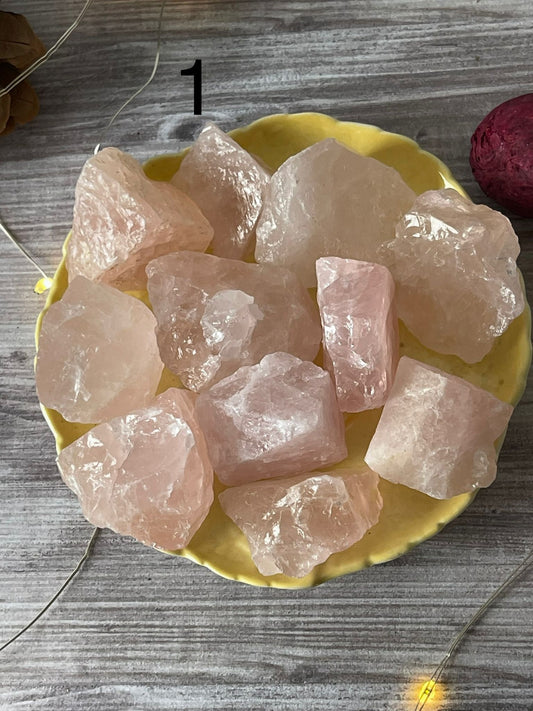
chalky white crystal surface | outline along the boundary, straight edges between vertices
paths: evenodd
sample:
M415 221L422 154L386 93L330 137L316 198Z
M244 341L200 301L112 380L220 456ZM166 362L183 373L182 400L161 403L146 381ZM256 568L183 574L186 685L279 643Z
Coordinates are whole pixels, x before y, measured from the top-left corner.
M414 202L415 194L396 171L374 159L361 155L332 139L325 139L288 159L271 178L262 212L256 228L257 240L255 255L258 262L278 264L293 270L307 287L316 285L315 261L322 256L335 256L375 262L380 245L394 238L394 225Z
M332 554L346 549L363 537L367 530L377 523L382 506L382 499L378 487L378 476L364 465L360 470L341 469L328 473L317 471L286 479L269 480L227 489L218 496L223 509L247 537L254 562L262 574L267 576L281 573L293 577L303 577Z
M317 354L322 336L318 312L308 293L289 270L269 265L256 265L209 255L183 251L153 260L147 267L149 296L158 322L157 334L161 355L167 367L179 376L186 387L199 391L229 375L242 365L257 363L264 355L277 351L290 352L305 360L312 360Z
M334 386L328 373L311 362L305 362L288 353L274 353L264 357L258 365L244 366L200 395L197 402L198 419L205 435L211 460L216 473L222 482L231 486L265 478L301 473L341 461L347 456L344 423L336 401Z
M240 260L252 249L255 227L263 202L264 194L269 181L269 173L248 153L226 134L213 124L209 124L201 133L183 160L180 167L171 182L191 197L200 208L214 229L212 250L215 255Z
M96 423L124 413L147 404L155 394L163 368L154 331L156 324L155 317L142 302L109 286L92 282L83 277L76 277L69 285L60 301L51 305L43 318L36 362L36 384L39 400L47 407L55 409L66 419L73 422Z
M99 425L64 449L58 457L58 465L65 482L79 498L85 517L95 526L109 528L121 534L132 536L145 544L171 550L186 546L205 518L213 500L213 472L208 458L204 439L194 415L194 395L183 390L170 389L157 397L149 406Z
M396 226L396 238L382 249L380 260L390 268L396 282L398 313L409 329L425 346L442 353L455 354L468 363L479 362L491 349L495 340L524 309L524 299L515 261L520 251L517 237L508 219L500 213L482 205L475 205L452 189L426 192L418 197L409 211Z
M398 323L394 299L394 282L388 269L377 264L333 257L317 259L316 267L318 286L317 296L323 328L324 361L334 378L340 409L344 412L357 412L382 406L391 387L399 355Z
M149 179L138 162L131 156L115 148L105 148L86 162L76 185L74 216L71 236L67 246L67 268L70 279L79 274L93 280L102 281L122 289L144 289L146 284L145 267L149 260L158 256L181 249L204 251L212 239L213 229L195 203L174 185Z
M445 499L490 485L496 476L496 456L494 442L504 432L513 410L512 406L503 402L488 392L462 379L406 357L401 357L394 383L365 457L365 462L383 478L418 490L438 499Z

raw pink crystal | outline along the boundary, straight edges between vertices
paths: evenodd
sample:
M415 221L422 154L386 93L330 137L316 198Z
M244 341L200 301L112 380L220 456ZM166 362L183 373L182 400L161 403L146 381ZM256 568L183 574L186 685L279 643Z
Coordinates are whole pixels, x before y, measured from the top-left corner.
M257 228L256 261L281 265L293 270L308 288L316 284L315 261L322 256L337 256L375 262L379 245L392 239L396 222L409 209L416 196L395 170L372 158L362 156L333 139L325 139L288 159L272 177Z
M388 269L377 264L334 257L317 259L316 266L318 289L317 295L323 327L324 360L334 379L340 409L344 412L356 412L381 407L384 403L391 387L398 358L399 341L397 316L394 301L394 282Z
M413 334L426 346L441 353L456 354L468 363L479 362L491 349L495 340L524 309L524 299L516 264L519 248L518 240L507 217L483 205L476 205L452 189L427 192L419 196L408 213L401 219L396 228L396 238L383 248L381 259L390 269L396 281L398 314Z
M394 384L365 457L366 463L383 478L418 490L438 499L450 498L491 484L496 474L496 455L494 442L504 432L513 410L512 406L501 401L488 392L460 378L406 357L401 357Z
M42 320L36 364L36 383L39 400L47 407L55 409L68 421L88 423L100 422L145 405L154 397L163 368L154 331L157 322L150 310L140 301L109 286L92 282L83 277L76 277L69 285L60 301L51 305Z
M197 402L198 419L205 435L211 460L216 473L222 482L231 486L267 478L306 472L318 467L337 463L347 456L344 423L336 401L334 386L328 373L312 363L303 361L288 353L274 353L264 357L258 365L244 366L200 395Z
M115 148L105 148L87 161L77 181L72 232L67 248L67 268L70 279L79 274L93 280L102 281L122 289L144 289L146 283L145 266L152 258L181 249L204 251L212 239L213 231L207 220L193 201L174 185L149 179L144 173L141 165L131 156Z
M187 388L199 391L229 375L242 365L257 363L264 355L277 351L290 352L305 360L312 360L317 354L321 338L320 320L317 310L308 293L290 271L270 265L258 265L220 258L215 256L184 251L152 260L147 269L150 300L158 321L157 335L162 358L169 369L178 374Z
M186 546L205 518L213 500L213 472L208 457L204 439L194 415L194 394L173 388L160 395L148 406L99 425L63 450L57 460L63 479L79 498L85 516L94 526L110 528L121 534L133 536L145 544L172 550Z
M360 470L340 469L330 473L317 471L288 479L278 479L248 484L224 490L219 497L223 509L247 537L253 560L261 573L266 576L280 573L297 578L305 576L317 565L323 562L333 553L345 550L363 537L367 530L377 523L382 506L382 499L378 487L378 476L364 465Z
M248 153L226 134L212 123L207 125L183 160L180 167L171 182L193 199L214 228L214 236L212 246L213 253L218 256L240 260L251 250L256 224L263 203L263 199L270 174Z

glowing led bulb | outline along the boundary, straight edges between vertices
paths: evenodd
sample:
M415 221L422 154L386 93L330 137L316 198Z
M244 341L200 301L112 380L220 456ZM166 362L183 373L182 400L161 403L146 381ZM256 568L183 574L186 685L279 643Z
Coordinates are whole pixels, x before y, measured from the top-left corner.
M421 688L419 693L418 700L425 703L433 697L434 697L434 692L436 685L436 681L430 680L424 683ZM422 706L418 707L422 709Z
M52 279L48 277L42 277L37 283L34 288L35 293L42 294L49 290L53 283Z

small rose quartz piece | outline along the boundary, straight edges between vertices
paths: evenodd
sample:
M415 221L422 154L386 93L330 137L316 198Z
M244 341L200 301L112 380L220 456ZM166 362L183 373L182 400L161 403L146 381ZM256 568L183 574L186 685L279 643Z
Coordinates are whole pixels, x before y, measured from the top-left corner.
M80 274L92 280L105 282L122 289L144 289L146 284L145 268L148 261L158 256L181 249L204 251L212 239L213 229L195 203L174 185L149 179L138 162L131 156L115 148L106 148L86 161L76 186L74 216L71 236L67 246L66 264L70 279Z
M400 483L439 499L447 499L491 484L496 474L496 454L494 442L505 430L513 410L511 405L501 401L490 393L462 379L410 358L401 357L394 383L365 457L365 463L382 477L394 483Z
M227 489L218 497L224 511L244 533L249 542L252 558L261 574L267 576L280 573L297 578L305 576L317 565L325 561L332 554L346 549L359 540L378 520L382 506L382 500L378 487L378 476L364 465L359 470L341 469L330 472L317 471L290 478L258 482Z
M410 207L416 196L395 170L372 158L363 156L332 139L325 139L288 159L272 177L265 199L264 207L257 225L256 262L282 265L293 270L308 288L316 285L315 261L324 256L335 256L375 262L379 246L394 238L394 227L398 220Z
M321 337L320 320L317 309L308 293L290 271L270 265L259 265L221 258L211 255L183 251L153 260L147 267L149 296L158 322L157 334L161 355L167 367L179 376L186 387L196 391L202 390L234 372L239 366L257 363L264 355L278 351L290 352L305 360L312 360L318 353Z
M160 395L148 406L99 425L64 449L57 458L58 466L65 483L79 498L84 516L95 526L111 529L121 534L132 536L145 544L171 550L186 546L205 518L213 500L213 472L208 457L204 439L194 415L194 394L173 388Z
M412 333L426 346L441 353L457 355L468 363L479 362L491 349L495 340L524 309L524 297L515 261L520 251L517 237L508 218L484 205L476 205L452 189L425 192L418 197L409 211L396 226L396 238L382 249L381 258L391 271L396 282L398 314Z
M263 202L264 194L269 181L269 173L247 152L214 124L210 123L203 129L198 138L185 157L171 182L193 199L214 228L212 250L215 255L235 259L242 259L252 250L256 224Z
M109 286L92 282L83 277L76 277L69 285L60 301L52 304L44 316L39 337L39 345L36 362L36 383L39 400L47 407L55 409L69 422L97 423L146 405L155 394L163 368L154 331L156 324L155 317L142 302Z
M200 395L197 402L198 419L205 435L209 452L216 474L223 483L231 486L267 478L300 473L339 462L347 456L344 423L336 401L334 386L328 373L319 367L287 353L274 353L264 357L258 365L244 366Z
M384 403L391 387L399 355L398 323L394 301L394 282L388 269L377 264L334 257L317 259L316 266L318 289L317 295L323 329L324 361L334 380L340 409L344 412L356 412L381 407Z

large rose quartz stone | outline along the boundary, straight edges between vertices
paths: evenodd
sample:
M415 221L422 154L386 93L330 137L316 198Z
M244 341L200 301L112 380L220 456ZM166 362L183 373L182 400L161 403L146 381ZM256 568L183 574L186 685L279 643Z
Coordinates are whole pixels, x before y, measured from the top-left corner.
M398 323L394 299L394 282L388 269L377 264L334 257L317 259L316 266L318 289L317 295L323 329L324 361L334 378L340 409L344 412L356 412L381 407L384 403L391 387L399 355Z
M193 199L214 228L212 250L215 255L235 259L243 259L252 250L256 223L261 210L270 175L253 157L214 124L208 124L186 155L171 182Z
M132 536L147 545L173 550L186 546L205 518L213 500L213 472L207 454L205 442L194 415L194 394L173 388L160 395L148 406L98 425L63 450L58 457L57 463L65 483L79 498L84 516L95 526L111 529L121 534Z
M311 362L305 362L288 353L274 353L264 357L258 365L244 366L200 395L197 402L198 419L205 435L211 460L216 473L223 483L231 486L267 478L307 472L317 467L338 463L347 456L344 422L336 401L334 386L328 373Z
M122 289L144 289L146 282L145 267L150 260L158 256L181 249L204 251L212 240L213 230L209 223L195 203L174 185L149 179L138 162L131 156L115 148L106 148L86 161L76 186L72 233L68 243L66 263L70 279L79 274L93 280L102 281Z
M380 245L394 238L394 226L402 215L410 208L416 196L395 170L370 157L365 157L329 137L288 159L272 176L256 231L257 237L255 256L257 262L278 264L293 270L308 288L316 285L315 261L324 256L336 256L374 262Z
M320 320L316 306L295 275L288 270L270 265L256 265L209 255L183 251L155 259L147 267L149 296L158 322L157 334L161 355L166 366L180 377L185 386L195 391L200 391L234 372L241 366L256 363L266 354L278 351L289 352L305 360L313 360L319 349L321 337Z
M36 364L36 386L39 399L44 406L57 410L66 420L73 422L97 423L146 405L154 396L161 376L163 365L159 355L155 333L156 320L153 314L142 302L107 285L95 283L83 277L76 277L69 285L60 301L52 304L44 316L41 327Z
M505 430L513 410L511 405L503 402L488 392L462 379L407 357L401 357L394 383L364 461L383 478L418 490L438 499L447 499L491 484L496 474L496 454L494 442Z
M518 240L508 219L500 213L483 205L476 205L452 189L425 192L418 197L410 210L397 224L395 239L382 249L381 258L391 271L396 282L398 314L413 334L426 346L441 353L457 355L468 363L479 362L491 349L495 340L524 309L524 299L516 262L520 250Z
M359 470L341 469L330 472L317 471L290 478L257 482L227 489L218 496L224 511L244 533L249 542L252 558L261 574L267 576L280 573L297 578L307 575L315 566L323 562L333 553L345 550L360 539L378 520L382 506L382 500L378 487L378 476L364 465Z

